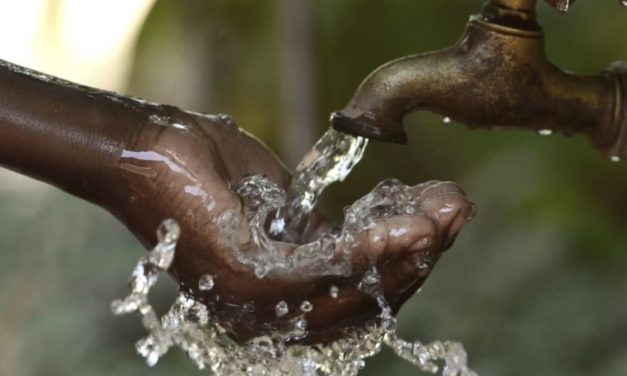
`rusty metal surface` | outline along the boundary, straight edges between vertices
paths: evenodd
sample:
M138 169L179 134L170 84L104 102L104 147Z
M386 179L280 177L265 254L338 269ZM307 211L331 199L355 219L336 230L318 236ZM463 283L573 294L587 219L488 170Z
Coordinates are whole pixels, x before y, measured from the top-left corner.
M567 135L582 134L588 137L594 146L614 157L627 158L625 147L616 147L619 134L624 134L625 102L620 100L627 66L618 64L596 76L579 76L562 70L551 63L545 56L542 30L535 20L534 1L512 0L492 0L485 5L481 14L471 16L465 31L456 44L445 50L403 57L383 65L370 74L359 87L348 105L332 115L331 122L335 129L383 141L405 143L407 139L403 125L403 115L415 110L426 110L446 116L472 128L518 128L549 132L560 132ZM617 85L622 76L623 85Z

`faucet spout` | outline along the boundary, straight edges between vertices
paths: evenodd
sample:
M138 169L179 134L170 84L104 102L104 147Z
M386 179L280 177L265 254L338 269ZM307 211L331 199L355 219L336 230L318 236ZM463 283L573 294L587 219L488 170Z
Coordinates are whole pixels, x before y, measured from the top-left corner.
M403 116L412 110L426 110L451 118L472 128L519 128L539 131L586 135L596 147L617 158L627 158L627 64L615 64L597 76L579 76L563 71L549 62L544 53L543 33L535 18L534 1L491 0L485 5L482 14L472 16L463 35L454 46L440 51L404 57L385 64L370 74L360 86L347 106L331 116L332 126L337 130L378 140L406 144L407 136L403 126Z

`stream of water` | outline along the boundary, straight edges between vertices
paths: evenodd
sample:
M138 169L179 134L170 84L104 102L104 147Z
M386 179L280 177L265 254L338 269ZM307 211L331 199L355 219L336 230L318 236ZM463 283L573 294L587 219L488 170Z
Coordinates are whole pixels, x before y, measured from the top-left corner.
M159 318L147 298L160 273L166 272L172 262L180 231L175 221L166 219L157 231L159 242L154 249L142 257L133 271L130 282L131 294L124 299L112 302L112 310L117 315L137 312L149 335L136 343L137 351L151 367L173 346L180 347L198 367L211 369L216 375L356 375L365 365L365 359L380 352L383 345L389 346L396 354L426 372L435 373L441 371L443 376L472 376L476 374L466 366L466 354L461 343L438 341L428 344L400 339L396 333L396 320L383 294L378 270L374 267L363 276L357 287L372 297L380 308L379 317L361 328L345 329L343 338L333 343L307 346L289 343L308 336L305 313L315 312L316 307L306 300L300 303L301 314L289 320L287 329L255 338L242 345L235 344L226 334L219 321L213 318L210 309L185 292L181 292L167 313ZM232 248L233 254L238 261L254 270L257 278L287 270L316 270L316 274L350 275L349 251L344 252L345 260L329 262L338 244L371 227L376 219L398 215L408 215L415 212L420 203L407 186L397 180L386 180L345 210L345 222L340 232L320 235L315 241L301 245L288 256L275 249L274 239L299 241L307 226L307 219L324 188L333 182L343 180L363 155L368 140L329 130L298 165L291 187L287 193L263 176L252 176L244 179L233 189L242 199L252 238L260 250L252 255L240 251L235 243ZM199 282L199 289L206 291L213 289L215 283L211 275L204 275ZM275 307L276 316L280 318L288 313L289 305L281 300ZM340 289L336 286L330 286L329 295L337 299ZM265 227L269 213L278 213L272 217L269 234Z
M270 234L276 239L299 244L302 236L307 232L308 219L309 215L316 205L323 191L331 184L345 179L362 158L369 140L363 137L349 135L335 130L329 129L299 163L294 173L292 181L286 196L286 206L277 211L277 216L271 221Z

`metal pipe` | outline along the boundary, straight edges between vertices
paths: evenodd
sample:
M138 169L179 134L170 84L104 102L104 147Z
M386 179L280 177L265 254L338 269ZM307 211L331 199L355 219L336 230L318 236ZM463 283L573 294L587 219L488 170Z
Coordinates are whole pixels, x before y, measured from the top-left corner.
M405 57L385 64L377 69L364 80L347 106L332 115L331 123L336 130L389 142L406 143L407 137L402 122L405 114L414 110L426 110L449 117L472 128L519 128L545 132L560 132L567 135L582 134L588 137L594 146L604 151L614 160L627 158L627 137L620 136L626 134L627 97L627 65L618 63L595 76L579 76L563 71L549 62L544 53L543 33L535 18L534 1L514 0L493 0L486 3L481 14L471 16L465 32L456 44L445 50Z
M522 11L534 11L536 4L536 0L495 0L492 2L506 8Z

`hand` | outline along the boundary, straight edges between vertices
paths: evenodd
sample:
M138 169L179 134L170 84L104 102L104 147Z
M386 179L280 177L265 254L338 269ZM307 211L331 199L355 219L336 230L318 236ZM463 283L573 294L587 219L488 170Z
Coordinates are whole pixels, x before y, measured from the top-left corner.
M261 334L272 328L285 327L288 320L304 313L298 308L305 299L313 304L313 309L305 314L309 342L330 341L341 335L341 329L353 325L360 325L376 316L379 310L373 299L356 287L366 271L376 266L380 273L385 296L395 311L422 285L442 252L447 249L473 212L473 208L456 185L449 183L427 183L413 187L411 192L423 202L415 214L377 219L375 227L357 233L353 239L343 239L334 246L336 253L339 273L330 276L328 268L317 265L307 265L289 270L271 271L261 279L257 278L252 267L242 263L234 255L234 247L240 252L256 253L265 252L253 242L240 199L232 189L244 176L263 175L284 189L289 185L290 177L285 168L265 146L233 125L213 117L189 114L175 109L167 119L170 126L162 126L163 118L153 118L126 147L119 162L118 177L127 189L126 205L115 205L119 210L112 210L149 247L155 244L154 232L160 221L166 218L174 218L181 226L181 236L170 272L184 290L189 291L212 308L212 312L235 340L242 341ZM331 226L314 213L310 221L314 229L308 238L331 230ZM301 244L273 242L272 246L288 258L301 249ZM209 291L200 291L198 281L205 274L213 276L215 286ZM281 301L285 301L291 310L285 316L277 317L275 307ZM339 257L347 248L352 253L348 265L340 265ZM334 299L329 292L332 286L339 287L339 294Z
M313 310L306 314L310 342L334 340L346 326L360 325L376 316L378 310L374 300L355 287L366 271L376 265L380 272L384 292L393 309L397 310L422 284L442 252L448 247L472 212L472 206L454 184L430 184L414 187L415 194L424 200L414 215L378 219L374 227L336 245L338 256L346 249L351 249L351 259L334 276L314 266L271 273L259 280L250 266L242 264L234 255L234 246L243 251L260 253L251 240L250 227L245 219L241 200L231 189L245 176L264 175L285 190L291 180L288 172L266 147L222 118L187 113L170 106L160 106L50 79L4 62L0 66L0 165L54 185L110 211L149 249L156 244L155 230L165 218L175 218L183 231L170 272L183 289L203 300L235 340L242 341L284 324L291 318L301 314L298 308L304 299L313 303ZM309 241L318 234L330 231L331 226L314 213L310 221L313 232L304 238ZM273 246L288 258L298 251L300 244L274 242ZM207 273L214 277L215 287L207 292L199 291L198 280ZM275 305L283 300L288 303L291 312L279 319L275 313ZM329 295L331 285L341 289L336 300Z

